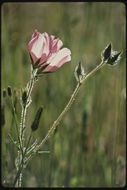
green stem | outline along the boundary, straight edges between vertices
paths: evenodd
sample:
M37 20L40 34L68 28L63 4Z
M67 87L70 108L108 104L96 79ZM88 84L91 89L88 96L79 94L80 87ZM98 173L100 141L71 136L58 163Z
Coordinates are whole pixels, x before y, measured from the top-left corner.
M24 156L25 158L28 148L29 148L29 144L32 136L32 131L31 131L27 144L25 149Z
M27 158L27 162L33 157L34 153L36 153L47 140L58 125L61 120L65 114L70 108L73 102L83 83L92 75L103 66L106 64L102 61L98 66L89 73L88 74L83 80L78 83L69 101L62 112L61 113L53 124L45 137L35 149L33 154L32 154ZM19 167L16 177L14 181L14 187L16 184L18 180L18 184L21 188L22 176L22 174L24 158L26 153L26 148L25 151L22 157L22 162L19 166ZM23 127L25 123L25 118L27 106L26 106L23 111L22 115L21 128L22 128L21 133L22 133L24 133L23 128ZM30 97L32 90L34 82L33 78L31 78L31 79L28 85L29 85L28 98ZM23 140L23 136L25 135L22 134L21 137L21 141ZM28 142L29 144L29 140L30 140L29 138Z
M84 82L98 70L103 66L106 64L102 61L98 66L89 73L88 74L83 80L78 83L69 101L62 112L61 113L53 124L45 137L40 143L34 151L35 152L37 152L41 147L47 140L58 125L61 120L65 114L70 108L72 104L75 99L75 98L81 87ZM27 161L29 161L33 156L33 154L32 154L28 157Z
M30 104L30 99L31 93L35 82L36 70L34 73L32 69L31 74L31 78L27 86L28 92L27 99L26 103L27 102L25 106L23 104L22 107L21 119L20 128L19 137L21 144L22 150L20 149L18 153L18 163L19 161L18 171L14 181L14 187L16 184L18 180L18 187L21 187L22 181L22 173L24 162L25 157L26 153L26 148L24 151L24 141L25 125L25 121L26 117L27 109Z
M19 135L18 124L16 115L15 110L13 103L12 97L11 96L11 101L13 112L15 123L16 130L17 134L17 136L20 148L22 150L21 142L20 139Z
M18 188L20 185L19 180L19 176L20 178L21 179L20 175L21 177L21 175L23 167L21 164L16 175L16 176L13 184L14 188L18 180Z
M23 144L24 138L23 140L24 136L25 124L26 108L26 107L22 109L21 117L20 130L20 139L22 147L23 149Z

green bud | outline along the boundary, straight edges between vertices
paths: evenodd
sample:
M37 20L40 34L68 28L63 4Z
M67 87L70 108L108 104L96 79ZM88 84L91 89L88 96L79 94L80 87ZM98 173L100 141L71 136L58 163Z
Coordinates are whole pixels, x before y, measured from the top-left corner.
M121 58L120 54L121 56L121 52L117 53L117 52L113 55L112 56L112 57L108 59L107 64L112 65L114 65L118 63L118 62Z
M103 51L101 55L102 56L102 60L105 61L111 56L111 52L112 48L111 42Z
M6 89L3 89L3 97L5 98L7 94L6 91Z
M74 73L77 81L80 82L81 82L81 81L84 77L85 76L84 69L80 61L79 64L76 66L75 71Z
M8 93L8 97L9 95L11 98L12 94L12 90L10 86L9 85L7 89Z
M111 42L104 50L101 55L102 57L102 61L103 61L107 64L111 65L115 65L121 58L120 54L121 56L121 52L117 53L119 52L112 50L112 47Z
M40 107L37 112L35 116L35 118L31 126L32 131L34 131L38 129L39 124L41 116L43 109L43 107Z
M14 88L13 92L14 96L14 102L13 100L14 103L14 107L16 113L17 111L17 105L18 101L19 91L18 89Z
M25 89L22 93L22 103L24 107L25 107L25 106L27 102L27 90Z

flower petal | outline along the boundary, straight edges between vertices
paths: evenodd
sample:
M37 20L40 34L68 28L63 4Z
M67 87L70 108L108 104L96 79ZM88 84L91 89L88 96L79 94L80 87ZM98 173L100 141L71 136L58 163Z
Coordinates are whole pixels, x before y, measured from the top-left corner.
M46 32L42 34L44 38L43 45L43 49L41 57L40 64L45 63L43 62L47 61L48 58L50 53L50 46L49 48L50 44L50 38Z
M34 37L38 36L39 33L37 29L36 28L33 34L32 33L32 38L36 38Z
M39 33L38 37L34 40L32 42L30 46L31 50L29 51L31 52L38 58L39 58L43 55L42 54L44 47L44 39L43 35Z
M71 60L71 55L70 57L71 52L68 48L64 48L62 49L57 53L56 54L52 59L52 61L50 57L50 61L51 61L49 64L49 59L48 61L49 65L46 67L47 68L42 71L44 72L50 72L54 71L62 66L62 65Z
M43 54L46 54L47 57L49 53L49 43L50 39L47 33L46 32L42 34L44 38L44 45Z
M63 45L63 42L59 39L55 39L52 44L51 51L50 49L51 53L53 53L58 52Z
M71 52L68 48L64 48L62 49L56 54L51 62L50 64L49 62L50 66L55 66L56 64L58 67L62 59L66 57L67 55L69 58L69 62L70 60L70 56Z
M50 37L50 41L49 45L50 51L52 50L53 42L53 41L55 37L56 36L52 35Z

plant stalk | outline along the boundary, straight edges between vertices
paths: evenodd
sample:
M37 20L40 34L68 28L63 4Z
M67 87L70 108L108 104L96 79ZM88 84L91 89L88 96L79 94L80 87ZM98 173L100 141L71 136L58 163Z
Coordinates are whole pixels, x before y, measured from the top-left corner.
M84 82L98 70L103 66L106 64L102 61L98 66L89 73L79 82L78 83L72 94L70 99L64 109L58 117L54 122L50 129L45 137L35 149L33 153L28 157L26 161L28 162L33 156L41 147L47 140L53 132L58 125L59 123L62 119L65 114L70 108L75 99L75 98L81 87ZM24 152L24 142L23 144L24 138L25 121L25 118L27 110L27 106L25 106L25 107L22 111L21 127L20 134L22 144L24 153L22 156L22 161L20 163L18 171L16 177L14 181L14 187L16 184L18 180L18 187L21 187L22 179L22 175L24 160L26 152L26 149ZM30 97L34 83L34 79L33 76L28 84L29 88L28 94L28 98L30 98Z
M81 87L84 82L98 70L104 66L106 64L102 61L98 66L85 76L83 80L79 82L78 83L74 91L73 92L69 101L62 112L61 113L58 117L54 122L50 129L49 130L46 136L45 137L35 149L34 152L35 154L47 140L58 125L61 120L65 114L70 108L72 104L75 99L75 98ZM29 161L33 156L33 154L32 154L28 157L27 161Z
M25 124L27 109L31 102L30 98L32 90L36 80L35 81L36 71L35 69L35 73L32 69L31 74L31 78L28 84L27 85L28 92L27 96L27 100L25 105L24 106L22 102L22 107L21 120L20 127L19 136L21 147L19 147L18 156L18 169L14 182L14 187L16 184L17 182L18 187L21 187L22 183L22 173L24 165L24 161L26 153L26 150L24 146L24 140L25 128ZM22 150L21 148L22 146Z

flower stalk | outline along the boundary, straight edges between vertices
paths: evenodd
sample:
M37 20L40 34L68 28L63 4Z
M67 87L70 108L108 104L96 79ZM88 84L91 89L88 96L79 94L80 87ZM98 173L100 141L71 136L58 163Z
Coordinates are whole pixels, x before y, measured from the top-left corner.
M26 158L26 154L28 149L28 145L31 138L31 134L28 142L28 143L25 149L24 148L24 137L25 125L25 121L28 104L30 104L29 101L33 86L35 82L35 77L32 77L30 81L27 86L29 87L28 92L27 100L29 100L25 106L26 107L22 106L22 113L20 129L20 138L23 152L19 151L18 156L19 162L17 174L14 181L14 187L17 183L18 187L21 187L22 181L22 175L24 164L24 162L28 163L28 161L30 161L35 154L39 151L42 146L48 139L54 131L63 117L67 112L70 108L75 99L75 98L81 87L90 76L91 76L98 70L105 65L105 62L102 61L98 66L89 73L87 74L89 75L84 76L84 78L77 83L76 87L73 92L70 99L65 107L61 113L58 117L54 122L44 139L37 145L33 151L29 156L30 157Z
M30 155L27 160L28 161L32 158L35 153L38 152L38 151L42 146L48 139L51 135L58 125L59 123L62 119L65 114L70 108L75 99L75 98L81 87L83 83L85 83L86 80L91 76L98 70L104 66L105 64L105 63L103 60L100 64L87 75L82 79L83 80L78 82L76 87L72 94L70 99L68 103L67 104L64 109L58 117L54 122L50 129L49 130L46 136L45 137L35 149L33 154Z
M37 70L33 70L31 66L31 78L27 85L26 89L27 90L23 92L21 98L21 103L22 107L21 118L19 134L20 145L18 153L18 158L17 156L18 164L17 169L18 171L14 181L14 186L15 186L17 182L17 186L20 187L21 187L22 181L22 171L24 166L24 162L26 154L26 150L24 146L24 142L25 138L24 140L25 128L25 124L27 109L31 102L31 93L34 85L37 80L37 76L36 74ZM27 92L27 95L24 96L24 92ZM26 98L24 102L24 97Z

